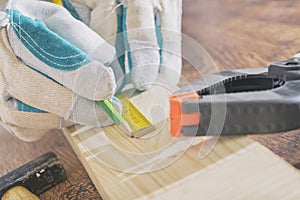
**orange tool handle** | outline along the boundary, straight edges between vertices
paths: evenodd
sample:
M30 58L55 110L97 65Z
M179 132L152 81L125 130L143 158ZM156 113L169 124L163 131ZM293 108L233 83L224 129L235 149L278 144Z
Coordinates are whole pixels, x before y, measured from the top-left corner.
M189 113L184 113L182 110L182 103L183 101L192 100L197 100L201 97L194 91L191 91L182 93L176 94L174 94L170 96L170 132L173 137L182 137L183 135L181 132L182 127L185 126L192 126L199 125L200 121L200 114L199 112Z

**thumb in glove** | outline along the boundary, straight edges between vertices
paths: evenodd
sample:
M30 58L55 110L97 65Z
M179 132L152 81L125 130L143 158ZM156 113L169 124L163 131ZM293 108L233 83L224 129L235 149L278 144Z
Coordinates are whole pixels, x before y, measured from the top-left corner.
M35 1L13 0L8 2L5 8L7 18L2 19L0 24L8 29L1 28L0 46L3 57L1 65L1 107L0 112L2 123L6 124L10 129L22 134L20 130L24 130L25 138L29 129L47 130L68 125L74 123L85 125L104 126L112 124L101 108L94 101L112 97L115 88L113 72L102 64L110 59L108 54L100 53L103 42L109 52L114 53L114 48L107 44L101 38L82 23L77 21L63 8L50 3ZM66 28L65 33L59 25L55 26L59 18L67 20L60 20ZM74 28L80 29L72 35L65 34ZM118 101L112 100L119 111L121 107ZM34 137L27 140L36 139Z

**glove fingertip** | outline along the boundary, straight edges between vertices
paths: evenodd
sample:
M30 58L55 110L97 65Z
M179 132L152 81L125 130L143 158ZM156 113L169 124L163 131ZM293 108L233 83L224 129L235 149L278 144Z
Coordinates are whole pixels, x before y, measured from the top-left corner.
M100 78L99 77L99 82L95 92L96 94L95 99L97 100L101 100L109 98L113 96L115 92L116 88L116 84L114 75L113 70L109 67L107 67Z

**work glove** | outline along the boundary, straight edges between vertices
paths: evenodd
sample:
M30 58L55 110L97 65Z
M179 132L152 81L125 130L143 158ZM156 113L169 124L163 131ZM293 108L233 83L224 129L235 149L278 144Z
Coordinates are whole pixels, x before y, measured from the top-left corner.
M182 62L181 59L181 27L182 5L182 0L88 0L61 0L62 4L78 19L86 23L96 32L112 45L116 47L118 64L113 65L115 75L118 85L119 90L127 83L132 82L137 89L143 90L149 88L156 79L159 72L165 80L171 84L177 84L180 78ZM130 71L130 77L123 76ZM57 2L60 0L53 0Z
M0 9L0 87L0 111L1 123L18 137L27 141L33 141L40 138L51 129L65 127L75 124L94 126L107 126L113 123L95 101L109 99L119 112L121 112L121 104L118 99L113 97L116 85L112 69L103 65L112 61L116 49L107 43L97 34L81 22L72 17L68 11L62 7L48 2L29 0L11 0Z

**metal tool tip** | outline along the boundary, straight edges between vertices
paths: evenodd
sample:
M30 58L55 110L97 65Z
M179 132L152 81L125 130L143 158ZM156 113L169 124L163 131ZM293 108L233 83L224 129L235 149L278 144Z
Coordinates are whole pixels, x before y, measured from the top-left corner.
M119 127L122 131L126 133L130 138L133 138L134 136L131 129L126 121L122 121L124 122L120 124Z

